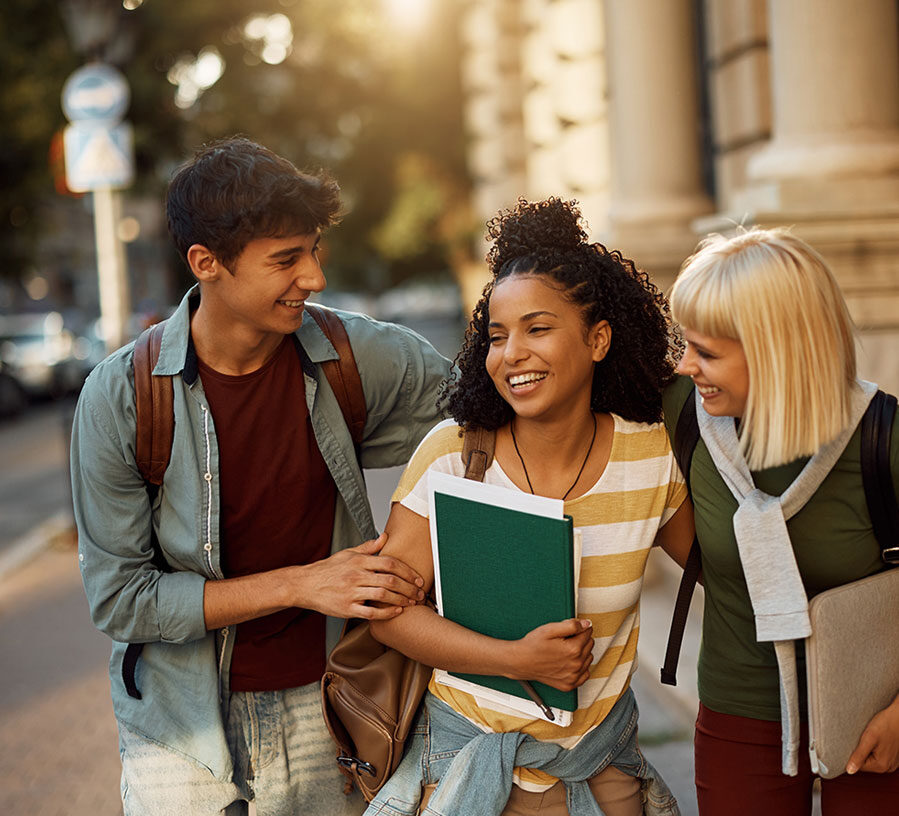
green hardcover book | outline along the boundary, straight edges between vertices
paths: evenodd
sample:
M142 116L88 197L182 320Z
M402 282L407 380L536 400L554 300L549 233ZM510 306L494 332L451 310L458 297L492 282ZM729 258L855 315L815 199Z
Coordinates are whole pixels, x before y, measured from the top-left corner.
M579 563L571 517L562 515L562 502L438 473L431 473L429 484L432 547L434 554L436 592L440 614L472 630L500 639L517 640L541 624L573 618L576 613L575 589ZM503 677L451 673L455 677L522 700L529 700L519 681ZM566 713L577 709L577 690L565 692L535 681L532 685L546 705Z

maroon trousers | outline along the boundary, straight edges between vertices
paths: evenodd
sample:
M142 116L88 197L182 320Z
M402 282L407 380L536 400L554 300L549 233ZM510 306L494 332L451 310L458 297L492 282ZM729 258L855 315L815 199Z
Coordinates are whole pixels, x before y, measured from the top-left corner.
M812 808L812 787L815 777L810 770L807 728L803 723L799 753L799 771L796 777L785 776L781 770L781 722L772 722L714 712L700 704L695 733L695 778L700 816L810 816ZM888 774L858 773L821 781L822 816L860 816L864 814L899 813L899 771Z

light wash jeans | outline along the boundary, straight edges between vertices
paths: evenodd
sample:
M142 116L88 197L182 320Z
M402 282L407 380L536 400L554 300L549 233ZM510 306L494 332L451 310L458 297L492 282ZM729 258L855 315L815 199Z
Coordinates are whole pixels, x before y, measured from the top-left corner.
M150 740L119 724L122 771L121 791L125 816L211 816L217 814L244 816L249 813L249 802L254 802L257 816L358 816L366 806L358 791L348 796L343 793L345 779L335 763L335 749L322 718L319 683L276 692L232 692L225 728L235 768L233 782L219 781L207 768L178 752Z

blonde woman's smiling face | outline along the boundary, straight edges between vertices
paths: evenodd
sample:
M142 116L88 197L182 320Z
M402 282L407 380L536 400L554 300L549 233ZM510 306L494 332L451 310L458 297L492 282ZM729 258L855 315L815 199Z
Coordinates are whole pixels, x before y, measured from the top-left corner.
M742 417L745 411L749 387L749 374L747 361L741 342L731 338L710 336L684 327L684 336L686 343L685 351L677 369L678 373L688 376L692 379L702 399L704 408L710 415Z

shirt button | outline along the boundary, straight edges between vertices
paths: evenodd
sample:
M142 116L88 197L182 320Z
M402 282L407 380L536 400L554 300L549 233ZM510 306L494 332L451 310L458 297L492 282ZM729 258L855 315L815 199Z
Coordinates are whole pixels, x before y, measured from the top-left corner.
M209 471L204 474L204 479L209 483L212 479L212 475Z
M204 546L204 550L208 552L212 551L212 547L211 543L206 543Z
M83 553L79 553L78 557L79 561L83 562L84 561L84 557Z

